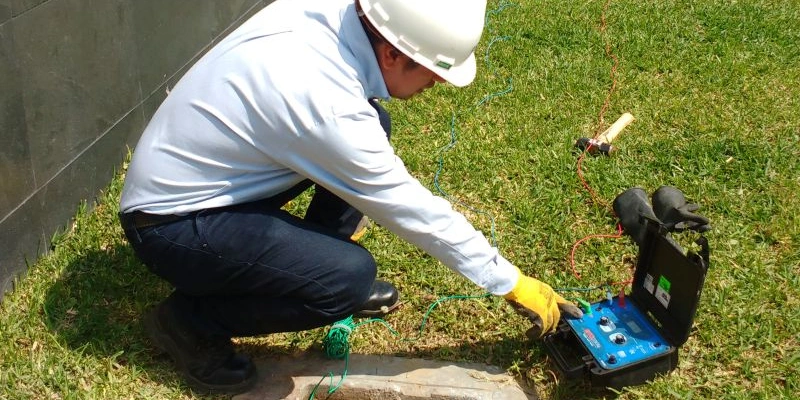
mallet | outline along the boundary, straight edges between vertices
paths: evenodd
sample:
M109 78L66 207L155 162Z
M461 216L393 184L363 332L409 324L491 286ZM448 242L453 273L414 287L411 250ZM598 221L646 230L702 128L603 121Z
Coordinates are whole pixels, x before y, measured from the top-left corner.
M584 151L588 149L589 153L594 155L599 154L608 155L616 150L611 144L611 143L623 129L633 121L634 117L629 113L625 113L606 130L595 138L588 138L584 137L577 140L575 146Z

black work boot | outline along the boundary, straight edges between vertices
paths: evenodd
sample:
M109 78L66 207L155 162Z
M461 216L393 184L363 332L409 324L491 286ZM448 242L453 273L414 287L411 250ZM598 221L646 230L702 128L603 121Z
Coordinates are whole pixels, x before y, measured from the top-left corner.
M223 337L205 337L194 331L176 309L179 301L174 294L149 311L144 317L145 330L155 347L169 354L176 364L178 371L192 389L200 393L231 394L244 392L253 386L256 381L255 367L248 357L236 353L229 338Z
M372 284L371 294L367 300L354 315L357 317L373 317L385 315L392 311L400 305L399 296L399 292L394 285L388 282L377 280Z

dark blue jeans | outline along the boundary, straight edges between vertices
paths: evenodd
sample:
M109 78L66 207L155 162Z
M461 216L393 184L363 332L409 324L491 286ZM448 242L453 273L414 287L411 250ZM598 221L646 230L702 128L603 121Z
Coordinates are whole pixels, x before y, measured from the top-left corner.
M299 331L327 325L354 313L369 297L376 274L376 262L367 250L348 238L363 214L318 185L304 219L280 209L282 205L314 184L307 180L280 195L260 201L200 211L161 225L136 228L124 214L121 218L126 236L139 259L154 273L172 284L176 290L171 296L181 298L170 303L183 309L177 310L198 333L211 336L253 336L279 332ZM377 103L373 103L381 116L381 121L388 138L391 127L388 115Z

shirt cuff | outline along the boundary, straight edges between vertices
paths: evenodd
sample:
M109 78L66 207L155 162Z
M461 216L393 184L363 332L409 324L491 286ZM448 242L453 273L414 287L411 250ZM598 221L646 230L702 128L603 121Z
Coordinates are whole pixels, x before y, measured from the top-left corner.
M493 262L487 265L487 269L486 290L495 295L502 296L509 293L516 285L520 274L519 269L503 257L498 254Z

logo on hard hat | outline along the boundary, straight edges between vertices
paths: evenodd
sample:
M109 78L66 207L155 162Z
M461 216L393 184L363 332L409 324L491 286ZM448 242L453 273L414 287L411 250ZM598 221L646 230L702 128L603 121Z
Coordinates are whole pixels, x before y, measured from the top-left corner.
M448 70L452 67L452 64L444 62L445 61L438 61L435 65L439 67Z

